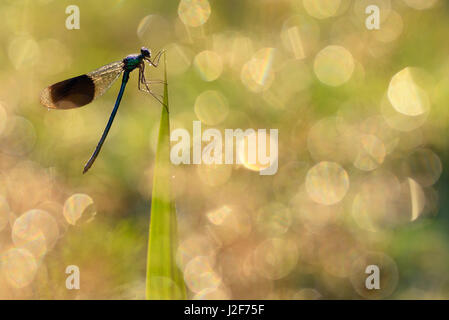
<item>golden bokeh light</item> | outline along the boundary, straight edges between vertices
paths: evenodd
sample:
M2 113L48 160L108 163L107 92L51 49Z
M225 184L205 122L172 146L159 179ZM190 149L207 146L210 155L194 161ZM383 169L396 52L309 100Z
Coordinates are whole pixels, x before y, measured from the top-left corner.
M297 263L299 254L297 245L293 240L282 238L269 238L260 243L256 249L254 257L255 259L255 266L259 274L264 277L271 280L276 280L284 278L293 270Z
M392 105L390 101L386 95L381 102L381 106L380 110L385 121L390 127L396 130L406 132L410 132L414 130L419 128L424 125L429 115L429 110L421 114L414 116L407 115L403 113L397 111Z
M442 164L440 158L432 150L423 148L424 149L418 149L411 154L408 158L406 162L405 169L409 175L421 185L425 187L428 187L436 183L440 177L442 173Z
M359 151L357 157L354 162L354 166L361 170L370 171L375 169L384 162L385 157L386 153L385 147L383 143L380 139L373 135L360 135L360 146Z
M268 154L273 150L277 150L277 140L271 136L267 133L265 138L262 139L263 135L260 135L255 131L244 136L237 150L237 156L244 167L252 171L261 171L269 168L271 164L275 163L277 159L275 154ZM259 154L260 152L261 154L264 147L265 147L265 157L270 157L264 160L270 160L265 163L264 164ZM259 151L259 144L262 147Z
M342 0L336 0L332 1L326 0L303 0L303 5L306 10L308 14L315 18L324 19L337 15Z
M194 66L204 81L213 81L220 77L223 70L223 65L221 57L215 51L206 50L197 54L194 59Z
M208 186L219 186L224 184L228 181L231 176L232 172L232 166L221 164L223 165L215 164L203 164L197 167L197 172L201 182Z
M311 155L316 161L332 159L338 161L344 161L348 160L352 162L356 156L356 151L353 146L357 144L357 133L343 122L341 118L335 117L329 117L318 120L309 130L307 138L307 148Z
M195 234L182 241L179 246L176 255L176 259L178 266L182 269L186 268L187 264L194 258L198 256L205 256L213 258L215 256L217 249L216 247L209 237L201 234Z
M257 215L257 225L258 231L267 236L280 236L286 233L290 226L292 222L291 212L288 207L287 207L281 203L275 202L270 203L270 204L259 209Z
M23 117L19 116L9 116L8 120L1 136L0 137L0 145L4 146L3 152L7 154L18 156L25 155L32 151L35 145L37 137L36 136L36 132L33 124L27 119Z
M403 21L401 16L397 12L392 10L385 21L382 23L382 27L378 30L374 30L374 37L378 40L385 43L394 41L400 36L403 30Z
M230 294L227 290L220 288L207 288L196 294L193 298L193 300L228 300L232 299Z
M338 203L344 198L349 188L349 177L346 171L338 164L334 162L323 161L317 164L308 171L306 178L306 189L309 196L312 200L320 204L331 205Z
M358 127L361 133L374 136L381 140L385 150L386 154L392 153L398 145L400 139L397 135L397 132L390 127L382 115L377 115L375 116L366 118Z
M341 278L345 278L349 276L352 261L358 254L360 250L358 244L353 237L344 230L331 225L324 231L327 233L332 233L339 241L323 241L320 245L317 254L320 263L329 274Z
M257 93L268 89L272 84L275 78L274 72L272 68L272 63L273 63L275 48L265 48L256 52L250 60L242 67L241 74L241 80L244 85L250 90Z
M417 149L423 147L423 144L425 144L425 139L423 134L423 130L419 127L418 129L406 132L402 132L398 133L399 138L401 143L397 145L397 151L400 152L404 152L408 153L413 152Z
M211 12L211 8L208 0L181 0L178 7L178 15L182 22L186 25L192 27L197 27L201 26L206 23L210 16Z
M76 225L81 219L85 221L89 221L91 219L96 215L96 211L93 199L89 196L85 194L74 194L65 201L63 210L63 214L67 222L72 225Z
M322 297L322 293L321 295L318 290L311 288L304 288L294 293L292 297L293 300L317 300L321 298Z
M387 171L374 172L369 176L358 187L358 192L353 199L352 210L352 216L360 228L373 232L387 230L407 223L414 220L423 213L427 200L424 191L419 183L410 178L401 181L391 173Z
M179 75L187 71L190 66L192 62L193 52L185 46L175 43L169 43L165 48L166 52L165 53L167 61L171 61L167 66L167 73L171 75Z
M33 280L37 271L38 267L35 257L31 253L24 249L16 248L12 248L2 253L0 257L2 275L6 280L8 284L15 288L23 288L29 285Z
M307 89L311 85L312 79L311 71L306 64L299 60L295 59L291 59L284 62L279 69L278 72L276 84L283 87L283 93L290 97L295 93Z
M277 173L274 178L274 181L272 186L275 193L277 199L291 199L298 191L298 186L304 183L307 172L310 166L308 162L304 161L292 161L284 165L279 168Z
M40 55L40 48L38 44L32 37L25 35L21 36L18 36L12 39L9 45L8 50L8 54L11 61L13 65L16 69L22 69L33 66L38 62Z
M426 203L426 197L422 188L419 183L418 183L414 180L408 177L407 182L408 184L410 189L411 207L411 221L413 221L417 219L421 214L422 213Z
M38 43L39 47L41 51L41 56L45 56L47 59L39 59L36 64L36 66L42 74L57 74L63 71L68 68L72 66L72 58L71 54L65 45L61 42L55 39L44 39ZM52 60L51 64L47 63Z
M418 10L422 10L431 8L435 6L439 1L440 0L401 0L405 3L412 8Z
M264 99L273 106L277 108L285 108L292 103L292 98L300 92L304 93L311 86L313 77L310 69L302 60L296 59L291 59L284 61L278 69L276 75L276 80L268 90L263 92Z
M230 245L232 243L243 237L247 236L251 230L251 219L246 212L239 208L229 205L225 205L207 212L206 216L210 223L208 226L208 233L213 239L215 243L220 246Z
M242 35L238 33L224 32L226 33L216 33L212 35L212 50L220 56L223 63L223 67L226 65L238 72L240 71L244 63L248 61L252 56L254 54L253 41L251 38Z
M282 43L287 50L293 54L295 59L303 59L309 56L317 46L319 42L320 30L319 25L310 17L300 15L296 15L288 18L283 24L281 35Z
M232 212L232 209L228 206L225 205L215 210L211 211L207 213L207 217L211 223L215 224L216 225L222 225Z
M8 116L6 111L2 103L1 101L0 104L0 138L6 126Z
M314 62L314 71L318 79L323 83L327 85L336 87L344 84L350 79L354 71L355 65L352 54L348 50L341 46L332 45L324 48L316 55Z
M10 208L8 203L5 197L1 195L0 196L0 232L9 224L10 212Z
M26 248L29 251L38 259L40 258L53 248L59 237L59 229L55 218L45 211L37 209L29 210L16 219L12 228L12 239L16 247Z
M386 176L383 181L375 180L376 184L366 182L363 186L364 188L359 192L358 192L354 198L352 208L352 216L360 228L373 232L378 230L377 221L382 219L387 213L388 209L388 205L390 202L389 194L398 195L399 183L395 177ZM388 182L393 182L393 185L389 185ZM387 193L383 191L387 189ZM370 191L376 191L373 193Z
M301 59L305 58L305 52L303 43L301 39L300 31L298 26L291 26L293 27L288 27L282 32L281 37L284 41L286 47L292 51L296 59Z
M304 226L308 230L314 231L319 230L325 226L330 225L336 221L342 214L342 208L340 204L332 205L327 205L319 203L311 199L306 190L304 185L301 185L296 195L290 200L290 205L292 216L292 224L291 228L296 231L301 230Z
M31 208L36 208L38 204L48 197L51 191L51 179L49 175L38 163L27 160L14 164L3 176L3 184L2 185L6 190L7 199L12 211L19 214L29 210Z
M184 279L188 287L191 291L195 293L199 293L206 289L216 289L220 285L222 281L220 275L213 269L213 263L209 257L203 256L197 256L189 261L186 266L184 270Z
M388 98L394 108L401 113L410 116L417 116L426 113L430 107L430 100L427 93L417 82L418 78L420 74L419 70L415 68L407 67L395 74L391 80L388 89Z
M141 19L138 25L137 30L137 35L143 45L146 46L150 43L152 48L159 49L163 47L171 40L170 24L165 18L159 15L155 14L150 14ZM152 56L156 54L156 52L152 52Z
M215 90L209 90L203 92L196 98L194 106L194 110L197 117L203 123L210 126L219 124L227 117L229 110L228 101L226 97L220 92Z

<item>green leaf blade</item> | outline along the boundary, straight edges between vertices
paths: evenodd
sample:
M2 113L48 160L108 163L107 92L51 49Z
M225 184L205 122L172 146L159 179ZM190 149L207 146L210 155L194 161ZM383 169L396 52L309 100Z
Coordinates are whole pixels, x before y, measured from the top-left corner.
M153 179L153 184L147 260L146 298L154 300L157 299L186 299L186 291L183 276L176 263L175 255L177 247L177 230L176 211L174 201L171 190L170 156L170 133L168 93L168 89L166 71L166 63L164 63L164 75L165 79L163 101L166 107L162 108Z

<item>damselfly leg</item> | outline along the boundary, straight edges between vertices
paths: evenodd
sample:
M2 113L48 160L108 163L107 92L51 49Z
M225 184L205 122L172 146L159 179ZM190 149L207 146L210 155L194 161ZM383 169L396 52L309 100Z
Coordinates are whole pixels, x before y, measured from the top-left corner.
M166 83L162 80L146 80L145 75L145 65L143 62L139 67L138 89L144 92L146 92L150 94L159 102L166 108L166 109L168 113L168 107L164 104L162 100L164 98L160 95L156 94L150 89L149 85L154 84L164 84ZM160 59L160 58L165 51L162 50L158 52L152 62L150 59L144 59L149 62L151 66L157 67L159 63ZM143 87L141 85L142 83Z

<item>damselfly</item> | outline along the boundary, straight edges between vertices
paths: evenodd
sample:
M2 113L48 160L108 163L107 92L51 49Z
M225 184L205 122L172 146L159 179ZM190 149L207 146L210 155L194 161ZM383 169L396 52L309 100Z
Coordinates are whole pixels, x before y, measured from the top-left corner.
M87 172L97 157L106 138L118 109L127 83L129 79L129 75L134 69L139 68L138 89L150 94L166 107L157 95L152 92L148 86L152 83L164 83L160 80L152 80L146 81L145 76L145 61L151 66L157 67L163 51L158 52L152 61L151 56L151 51L143 46L140 54L133 54L129 55L121 61L111 63L89 73L62 81L54 84L44 89L40 98L42 104L47 108L60 109L66 109L77 108L88 104L105 93L123 72L121 87L108 122L100 140L93 154L84 167L83 173Z

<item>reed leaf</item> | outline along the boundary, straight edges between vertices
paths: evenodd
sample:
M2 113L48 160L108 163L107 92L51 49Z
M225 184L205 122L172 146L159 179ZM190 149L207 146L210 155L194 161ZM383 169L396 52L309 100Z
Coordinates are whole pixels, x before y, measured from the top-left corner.
M168 107L162 107L158 140L153 178L153 185L151 207L147 261L146 292L146 298L151 300L160 299L186 299L186 291L182 273L177 266L175 259L175 253L177 246L177 221L175 205L171 190L171 177L170 170L171 164L169 156L170 152L170 132L168 91L165 55L164 58L164 76L165 80L163 102Z

